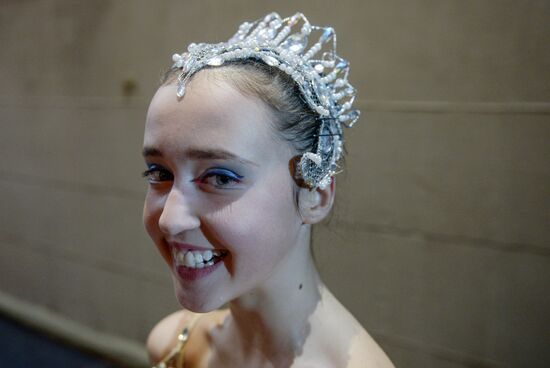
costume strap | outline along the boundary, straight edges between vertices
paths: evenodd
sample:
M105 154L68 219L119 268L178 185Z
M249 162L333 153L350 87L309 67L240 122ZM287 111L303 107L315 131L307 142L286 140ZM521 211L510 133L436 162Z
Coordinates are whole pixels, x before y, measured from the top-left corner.
M174 348L158 363L151 368L184 368L184 349L193 328L202 316L202 314L193 314L193 316L186 324L177 338L178 342Z

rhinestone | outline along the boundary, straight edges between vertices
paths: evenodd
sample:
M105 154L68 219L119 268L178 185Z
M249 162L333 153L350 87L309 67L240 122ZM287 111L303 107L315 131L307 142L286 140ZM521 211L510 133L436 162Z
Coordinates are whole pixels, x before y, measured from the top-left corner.
M257 38L260 43L268 41L268 40L273 38L275 30L274 30L270 28L264 28L258 33Z
M348 67L348 62L344 60L342 60L336 65L335 70L339 71L344 69Z
M319 155L313 160L304 158L298 167L305 182L312 188L330 184L332 175L338 170L337 162L343 151L341 138L342 126L351 126L359 117L359 110L351 110L356 91L348 82L343 70L347 73L349 63L337 56L335 48L336 35L332 27L313 27L302 14L298 13L284 21L275 13L271 13L262 20L242 23L236 34L228 41L215 44L202 43L188 45L189 53L173 55L174 67L182 68L177 87L177 95L180 99L186 92L186 79L207 65L216 66L223 65L224 61L252 58L261 60L268 65L276 67L291 77L297 83L305 102L321 117L323 122L318 140L318 150L311 153ZM321 35L316 43L308 48L308 36L314 30L320 30ZM312 60L315 54L324 48L321 60ZM293 26L301 22L301 29L292 31ZM282 27L281 32L276 31Z
M345 82L345 80L343 79L337 79L334 84L336 88L337 87L341 87L344 86Z
M184 96L186 90L185 85L186 84L182 81L180 81L178 85L177 92L177 97L180 98Z
M299 18L299 17L297 14L293 16L289 19L288 24L289 26L293 26L294 25L298 22Z
M274 29L276 29L280 28L282 24L280 20L279 19L275 19L270 22L270 27Z
M251 23L247 22L245 22L240 25L239 30L244 32L248 30L251 26Z
M275 58L271 56L264 56L263 59L265 63L271 66L277 66L279 65L279 61Z
M207 65L214 66L219 66L223 64L224 60L219 56L218 56L211 58L207 63Z
M349 113L350 121L347 125L348 127L352 127L359 118L360 114L360 111L356 110L354 110Z
M334 33L334 29L330 27L326 28L325 29L319 41L319 42L323 43L327 41Z
M304 50L307 44L307 36L302 34L296 34L289 36L281 45L281 47L285 48L297 54Z

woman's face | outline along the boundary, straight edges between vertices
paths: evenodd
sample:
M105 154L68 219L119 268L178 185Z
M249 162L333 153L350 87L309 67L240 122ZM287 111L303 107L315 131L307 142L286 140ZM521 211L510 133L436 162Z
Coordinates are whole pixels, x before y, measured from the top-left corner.
M265 104L258 99L245 96L222 80L212 78L211 71L202 70L188 83L185 97L179 102L176 97L176 86L172 84L159 88L150 105L147 117L144 140L144 156L148 169L146 173L149 183L143 214L145 228L172 270L177 296L182 306L195 311L206 311L214 309L261 286L289 256L290 251L298 244L301 221L295 206L289 162L295 154L288 144L277 138L270 121L270 113Z

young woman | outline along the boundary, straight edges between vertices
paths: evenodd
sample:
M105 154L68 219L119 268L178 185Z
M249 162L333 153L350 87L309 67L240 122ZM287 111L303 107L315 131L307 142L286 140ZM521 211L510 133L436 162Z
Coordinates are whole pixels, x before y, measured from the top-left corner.
M148 168L144 174L150 183L144 207L144 225L172 272L176 296L184 309L161 320L150 334L147 344L152 363L159 367L391 367L389 359L351 314L343 307L323 284L315 267L310 250L311 226L323 220L330 212L335 194L334 178L342 152L342 125L352 126L359 114L350 108L356 92L347 81L348 63L335 54L335 35L332 28L313 27L301 13L284 19L273 13L254 23L244 23L232 40L218 44L191 44L186 53L173 56L174 64L152 100L147 116L143 153ZM306 42L316 34L319 40L308 48Z

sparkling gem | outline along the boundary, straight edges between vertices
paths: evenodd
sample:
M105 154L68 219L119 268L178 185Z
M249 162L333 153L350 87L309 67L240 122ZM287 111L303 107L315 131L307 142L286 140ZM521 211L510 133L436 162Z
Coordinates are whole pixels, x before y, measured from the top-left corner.
M245 22L241 24L239 28L239 32L240 31L246 32L249 28L250 29L252 24L248 22Z
M271 56L267 55L268 56L264 56L263 59L265 63L271 66L277 66L279 65L279 61L275 58Z
M298 14L297 14L293 16L289 19L288 24L289 26L293 26L294 25L298 22L299 18Z
M344 69L348 67L348 62L344 60L342 60L336 65L335 70L339 71Z
M212 58L207 62L207 65L214 66L219 66L223 64L224 60L223 61L222 57L217 56Z
M281 47L285 48L297 54L304 50L307 44L308 40L306 35L300 34L296 34L289 36L281 45Z
M182 81L181 80L178 84L177 93L177 97L180 98L184 96L186 90L185 83Z
M312 27L302 14L298 13L284 21L274 12L259 21L243 23L230 41L213 44L201 43L188 46L189 53L177 54L173 55L174 66L182 69L177 86L177 95L179 99L186 93L185 76L190 76L207 65L220 66L226 61L252 58L261 60L267 64L276 67L291 77L298 85L305 101L324 121L318 139L318 150L313 152L310 158L303 157L298 167L306 184L313 188L330 184L332 176L338 171L337 161L343 153L341 137L342 125L351 126L359 117L359 110L351 110L356 91L348 82L344 73L349 67L348 62L336 56L335 43L335 31L330 27ZM312 46L308 48L308 36L314 30L320 30L319 40ZM320 60L311 60L322 48L326 47ZM195 262L197 265L212 261L203 256L204 262ZM300 22L301 29L293 31L295 25ZM276 31L282 27L281 32Z
M348 127L352 127L358 119L360 115L360 111L358 110L353 110L348 114L350 118L350 122L348 123L347 124Z
M279 19L275 19L270 22L270 27L274 29L276 29L280 28L282 24L280 20Z
M333 151L333 147L331 143L328 143L326 144L322 147L323 154L324 152L327 156L329 154Z
M334 29L330 27L327 28L326 27L321 37L320 38L319 42L323 43L327 41L334 33Z
M345 80L343 79L337 79L334 84L336 88L337 87L341 87L344 86L345 82Z
M303 158L312 162L316 165L319 166L321 166L322 160L321 156L318 154L311 152L307 152L303 154Z
M335 63L334 60L325 60L324 62L323 60L323 65L327 68L333 68Z
M275 30L270 28L265 28L259 31L257 36L258 42L262 43L267 41L273 38L274 36Z
M268 33L269 39L273 39L275 37L276 33L276 29L272 28L268 28Z

